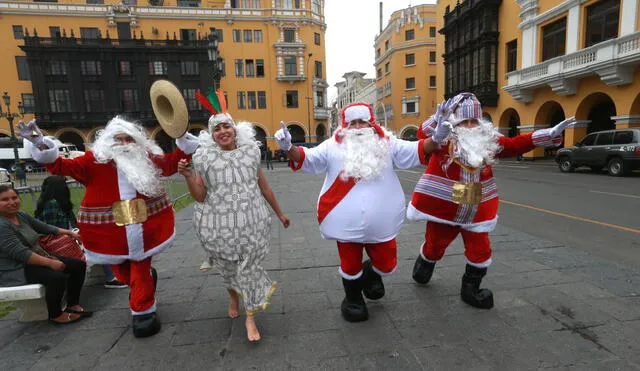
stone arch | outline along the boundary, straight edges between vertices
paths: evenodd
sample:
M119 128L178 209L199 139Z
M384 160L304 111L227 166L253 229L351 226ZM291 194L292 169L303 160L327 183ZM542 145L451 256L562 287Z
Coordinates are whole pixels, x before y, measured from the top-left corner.
M81 131L74 129L60 129L54 136L63 143L69 143L75 145L79 151L85 151L85 143L87 143L86 139Z
M589 95L582 100L578 106L576 113L576 119L579 121L588 121L587 133L604 130L615 129L615 121L610 118L616 115L616 109L614 101L606 94L598 92Z
M409 124L407 125L406 125L400 129L400 138L406 140L412 141L416 141L417 139L417 134L418 126L413 124Z
M266 140L267 135L265 130L260 126L256 125L254 125L254 129L256 133L255 139L259 142L261 143L260 148L262 154L264 154L268 148Z
M518 135L518 126L522 126L518 112L513 108L509 108L504 111L500 119L499 124L500 132L507 135L508 137L512 137Z
M302 143L306 142L305 137L306 133L304 127L300 122L295 121L291 121L287 123L287 126L291 134L293 143Z
M323 139L326 139L326 130L324 124L320 123L319 123L316 128L316 134L317 142L321 142L325 140Z
M630 110L629 115L640 115L640 92L636 97L631 106Z
M548 101L543 104L538 110L536 114L535 123L536 126L541 126L548 127L557 123L565 119L565 114L562 106L558 102L552 101Z

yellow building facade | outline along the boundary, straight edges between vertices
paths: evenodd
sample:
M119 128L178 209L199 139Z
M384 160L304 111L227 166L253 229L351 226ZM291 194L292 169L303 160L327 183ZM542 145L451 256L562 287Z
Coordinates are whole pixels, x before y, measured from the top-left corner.
M418 5L393 12L388 23L375 39L376 96L377 101L374 109L378 122L404 139L415 139L420 123L434 111L437 103L436 77L437 73L436 38L436 5Z
M496 40L495 47L480 64L489 64L488 74L495 73L496 99L492 104L483 104L483 111L505 135L529 132L554 125L566 118L574 116L577 120L575 127L566 130L564 146L572 146L590 132L618 128L640 127L640 43L639 20L640 9L638 0L595 0L585 1L533 0L500 1L494 0L467 0L463 2L444 0L437 3L437 26L440 33L437 42L438 60L437 87L439 100L463 90L474 91L476 75L471 76L472 84L460 84L458 80L466 78L460 69L448 68L457 61L453 55L460 52L460 46L451 41L457 35L463 38L468 23L473 39L480 34ZM495 21L490 14L481 21L471 16L489 8L497 9ZM524 157L537 158L552 155L552 150L536 149ZM476 71L476 61L473 57L468 65L471 71Z
M118 40L138 40L138 44L152 48L156 41L176 45L188 45L189 40L206 40L207 35L215 34L217 38L217 52L224 62L219 86L226 92L229 110L236 121L249 121L255 125L259 139L272 148L277 148L272 136L284 120L290 125L295 141L302 142L315 141L327 133L329 112L326 102L326 80L324 0L126 0L122 2L110 0L56 0L52 2L36 1L1 1L0 6L0 68L3 72L0 87L0 93L6 91L11 97L11 111L17 113L19 101L25 109L24 120L40 115L36 107L53 107L56 102L33 102L36 82L30 81L26 54L21 48L27 39L41 43L60 43L63 39L80 45L91 39L109 40L109 49L118 51ZM75 121L51 120L45 127L46 134L77 144L91 143L95 138L95 133L106 124L76 125L77 117ZM191 115L190 131L206 129L206 115ZM209 86L200 84L197 89L190 89L186 98L190 110L202 110L194 105L193 92L199 90L205 93ZM146 127L154 139L168 139L157 123ZM150 74L161 78L163 65L149 64ZM114 114L120 114L121 104L111 105L108 101L100 104ZM10 136L7 120L1 119L0 136ZM76 112L90 103L77 100L68 111ZM139 90L145 90L150 84L144 82L138 85ZM139 99L148 99L148 91L140 92ZM98 77L106 78L107 74L101 71ZM180 60L167 63L177 63L179 75ZM50 93L51 100L60 99ZM161 73L152 73L157 66Z

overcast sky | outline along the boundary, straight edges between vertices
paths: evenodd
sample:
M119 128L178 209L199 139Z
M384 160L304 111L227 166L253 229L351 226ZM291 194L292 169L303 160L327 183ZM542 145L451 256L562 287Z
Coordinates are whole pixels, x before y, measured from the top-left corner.
M343 80L342 75L347 72L356 71L367 73L367 78L375 78L374 57L374 40L379 31L379 0L325 0L325 19L327 26L326 35L326 61L327 79L330 86L328 93L329 104L331 103L337 94L334 85L338 82ZM392 13L397 10L406 8L410 5L416 5L436 2L427 0L418 1L414 0L383 0L383 28L386 26Z

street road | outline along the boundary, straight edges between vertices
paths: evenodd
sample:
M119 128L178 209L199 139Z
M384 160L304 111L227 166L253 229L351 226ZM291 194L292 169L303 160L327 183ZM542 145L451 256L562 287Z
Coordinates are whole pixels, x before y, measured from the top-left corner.
M609 176L605 173L598 174L592 173L588 169L566 174L560 172L553 161L520 162L504 160L493 167L498 186L500 198L499 223L541 238L579 249L615 262L631 265L640 269L640 173L618 178ZM416 182L422 173L420 168L406 170L397 170L406 194L410 197Z

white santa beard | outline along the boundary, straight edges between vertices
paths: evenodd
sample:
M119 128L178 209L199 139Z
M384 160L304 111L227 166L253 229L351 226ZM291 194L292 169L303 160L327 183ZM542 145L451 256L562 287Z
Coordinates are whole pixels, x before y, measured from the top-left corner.
M363 180L371 180L379 177L388 164L388 157L390 149L388 140L379 137L375 131L371 128L364 128L362 129L347 129L342 131L342 156L344 163L344 167L341 176L343 180L352 177Z
M160 181L161 172L155 165L144 147L136 144L128 144L126 145L117 145L112 148L113 159L120 171L122 171L127 179L138 192L150 197L157 196L163 193L164 189Z
M497 139L498 135L491 125L477 125L479 126L469 128L465 127L454 127L455 149L454 157L460 158L466 164L475 168L485 165L492 165L495 161L495 154L499 151L501 147Z

